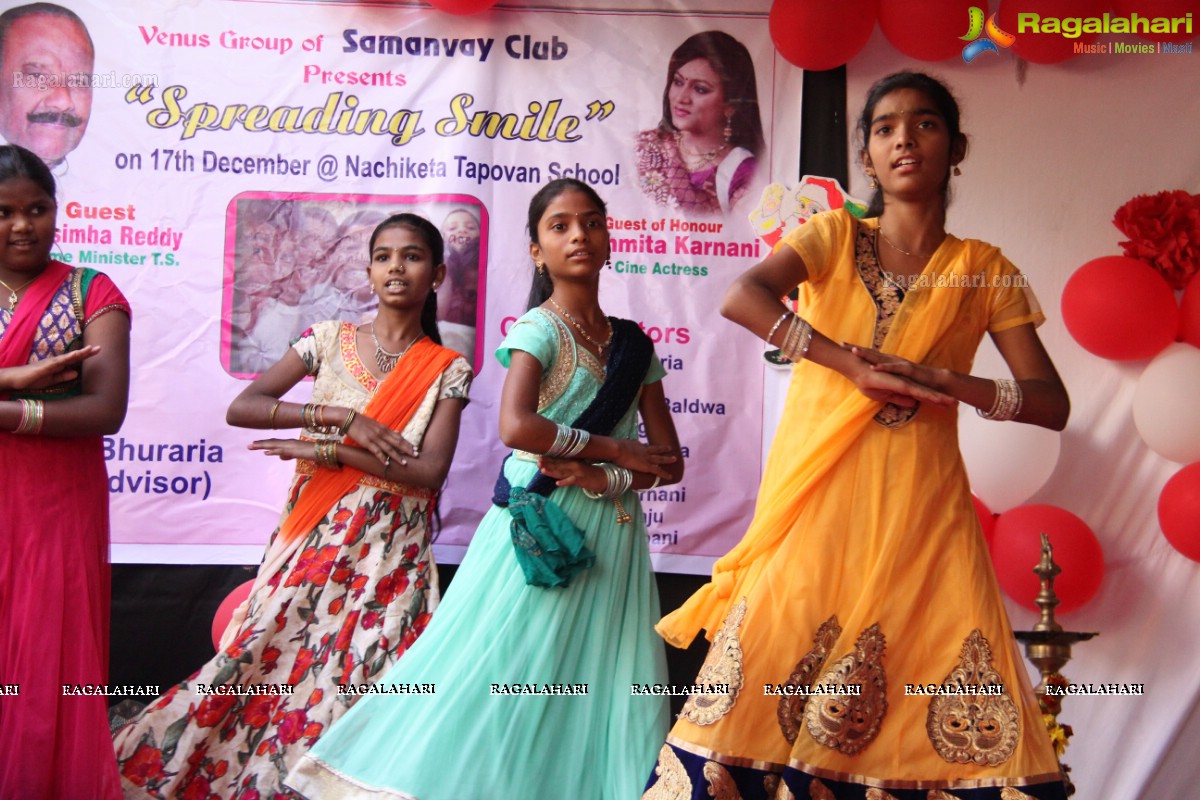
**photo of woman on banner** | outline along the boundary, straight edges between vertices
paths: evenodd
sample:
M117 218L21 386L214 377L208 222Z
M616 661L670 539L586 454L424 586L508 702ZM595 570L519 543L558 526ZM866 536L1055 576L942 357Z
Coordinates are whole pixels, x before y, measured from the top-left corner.
M691 36L676 49L669 60L662 100L662 118L656 128L638 133L634 148L642 193L658 205L691 214L732 214L749 191L764 144L753 61L745 45L722 31L707 31Z

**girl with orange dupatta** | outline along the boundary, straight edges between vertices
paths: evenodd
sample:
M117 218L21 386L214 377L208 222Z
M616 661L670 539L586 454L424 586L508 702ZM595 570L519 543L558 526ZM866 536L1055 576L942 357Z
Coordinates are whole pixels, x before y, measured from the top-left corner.
M126 797L270 798L284 790L281 783L288 769L378 676L386 672L423 630L440 596L430 546L430 519L453 455L472 374L464 358L438 343L435 289L444 277L442 238L434 225L420 216L400 213L381 222L370 239L368 277L380 304L374 321L363 326L328 320L303 333L287 354L236 397L228 412L229 423L250 428L304 428L300 439L264 439L249 447L298 464L281 523L271 541L247 602L235 612L217 656L119 731L115 743ZM302 405L278 399L307 375L315 376L311 403Z
M64 696L63 685L107 683L110 597L108 488L101 436L118 431L125 416L128 395L130 307L106 275L49 260L55 234L55 181L40 157L16 145L0 146L0 460L4 470L0 496L0 680L0 798L112 800L120 794L103 696Z
M857 221L844 210L823 212L788 234L773 254L735 281L721 305L723 314L779 348L796 364L781 424L768 459L753 520L743 540L715 564L712 581L657 626L669 643L685 647L703 627L713 642L696 684L725 684L726 692L689 698L660 753L644 800L707 798L847 800L1063 800L1065 793L1059 767L1007 618L957 446L957 402L972 405L985 417L1062 429L1070 412L1067 394L1034 329L1043 318L1020 272L990 244L957 238L944 229L949 178L967 152L956 101L940 82L908 71L884 78L872 88L859 122L863 167L878 188L871 219ZM983 335L990 335L1013 377L991 381L968 374ZM800 294L795 315L778 299L798 285Z

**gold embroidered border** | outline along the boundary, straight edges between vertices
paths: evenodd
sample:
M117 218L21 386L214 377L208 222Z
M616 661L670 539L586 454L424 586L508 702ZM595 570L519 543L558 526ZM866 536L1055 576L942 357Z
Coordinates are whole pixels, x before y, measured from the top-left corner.
M996 788L1027 786L1061 781L1061 774L1057 772L1029 776L947 780L883 780L859 774L825 769L795 759L786 764L788 768L802 772L812 776L829 780L885 789L931 790L938 789L950 790L961 789Z
M724 754L669 735L665 741L673 747L696 756L728 766L749 769L771 773L782 773L786 768L818 778L863 786L869 789L945 790L991 788L1012 788L1061 781L1061 774L1057 772L1025 776L947 780L884 780L861 774L826 769L795 759L782 763ZM1018 796L1014 795L1003 800L1024 800ZM781 780L780 789L786 789L786 783ZM674 800L675 795L666 795Z
M868 789L865 796L865 800L896 800L895 796L885 790L873 787Z
M879 349L887 335L904 298L899 288L887 280L883 273L878 254L877 229L859 223L856 244L855 268L860 280L869 293L876 308L876 322L873 341L874 348ZM891 403L885 404L873 418L875 422L889 428L898 428L910 423L920 408L920 402L911 407L904 407Z
M658 779L642 796L642 800L675 800L692 797L693 786L684 766L669 744L664 744L660 750L654 772Z
M113 303L103 306L98 309L89 317L85 320L82 326L85 328L97 319L113 311L121 311L128 314L129 310L126 305L118 303Z
M708 783L708 794L716 800L742 800L742 796L732 776L726 768L714 761L707 761L703 767L703 775Z
M544 375L539 389L538 410L540 412L547 408L563 395L569 386L577 364L574 342L569 330L557 316L544 309L538 309L539 317L544 325L548 325L556 338L557 346L557 356Z
M339 325L338 337L339 352L348 373L369 393L374 394L379 381L369 370L362 361L357 349L357 326L344 321Z
M692 694L685 703L679 716L701 726L714 724L722 718L733 708L738 694L744 683L743 656L738 635L747 610L747 601L744 596L730 610L720 629L714 637L704 663L695 680L695 684L709 686L724 684L727 688L726 694Z

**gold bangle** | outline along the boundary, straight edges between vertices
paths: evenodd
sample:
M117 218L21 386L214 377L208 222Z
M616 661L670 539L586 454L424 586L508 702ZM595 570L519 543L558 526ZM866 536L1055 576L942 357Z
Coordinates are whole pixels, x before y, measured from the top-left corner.
M356 416L356 412L352 407L348 412L345 419L340 427L337 431L337 433L340 437L344 437L347 433L352 423Z
M277 399L271 409L269 415L268 427L271 429L276 429L275 418L277 411L282 403L282 399Z

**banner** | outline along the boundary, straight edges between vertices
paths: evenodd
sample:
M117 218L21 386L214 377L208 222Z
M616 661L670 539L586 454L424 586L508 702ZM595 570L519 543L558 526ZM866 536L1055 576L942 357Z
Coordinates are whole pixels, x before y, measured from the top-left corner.
M718 315L719 300L733 277L768 254L747 219L765 184L798 176L800 72L775 56L765 14L614 10L510 11L461 18L426 9L346 4L249 2L103 4L67 2L85 25L96 50L86 99L76 90L74 140L42 145L59 178L58 257L109 273L134 307L131 406L122 432L105 440L112 504L114 560L168 563L257 563L282 505L293 466L245 448L263 433L229 427L223 419L229 403L253 377L283 355L291 339L319 319L370 320L366 241L375 225L391 212L414 211L434 221L447 238L448 279L438 298L446 343L469 356L477 373L441 509L438 558L457 561L485 510L504 450L497 437L498 400L505 372L491 355L524 306L532 273L525 218L529 199L544 182L566 175L590 182L608 202L613 258L601 281L604 310L639 322L655 343L687 467L683 483L642 494L650 542L658 569L702 573L740 538L751 516L764 445L762 344ZM9 94L62 92L53 80L15 75L5 47L5 80L23 78ZM19 126L5 125L4 138L24 144ZM305 402L306 383L286 397Z

